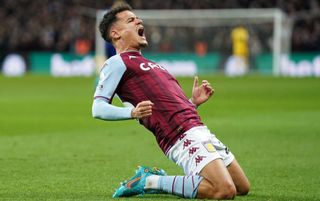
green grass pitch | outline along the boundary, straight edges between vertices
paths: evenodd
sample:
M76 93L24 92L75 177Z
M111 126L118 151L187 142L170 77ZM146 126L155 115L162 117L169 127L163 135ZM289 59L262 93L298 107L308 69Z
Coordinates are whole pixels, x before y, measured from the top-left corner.
M114 189L118 187L120 181L132 176L137 165L157 166L163 168L172 176L183 172L163 155L155 142L154 137L134 120L118 122L107 122L96 120L91 117L91 108L94 86L94 78L55 78L43 76L27 76L23 78L8 78L0 77L0 200L110 200ZM269 201L320 200L320 78L278 78L258 76L251 76L240 78L227 78L222 76L200 77L209 80L215 88L216 92L213 98L198 109L203 121L234 153L251 181L252 188L248 196L235 198L237 200L265 200ZM127 198L122 200L177 200L177 197L169 195L149 195L142 197ZM193 78L178 78L189 97L191 93Z

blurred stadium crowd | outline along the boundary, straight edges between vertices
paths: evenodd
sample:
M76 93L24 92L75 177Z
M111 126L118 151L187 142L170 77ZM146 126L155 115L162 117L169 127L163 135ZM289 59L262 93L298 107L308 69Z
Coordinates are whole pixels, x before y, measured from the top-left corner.
M68 1L60 0L0 0L0 20L1 24L0 35L0 51L2 55L8 53L16 51L70 51L80 53L86 53L94 50L95 24L95 13L96 9L106 9L111 7L115 0L72 0ZM276 7L280 8L290 16L295 19L291 46L293 51L320 51L320 0L216 0L203 0L199 1L189 0L130 0L126 1L135 9L209 9L232 8L272 8ZM163 51L170 51L170 48L164 47Z

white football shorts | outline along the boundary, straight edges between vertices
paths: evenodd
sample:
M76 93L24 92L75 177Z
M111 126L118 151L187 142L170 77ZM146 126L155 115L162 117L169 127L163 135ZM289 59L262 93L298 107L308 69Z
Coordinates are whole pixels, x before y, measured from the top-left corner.
M178 140L175 144L167 153L167 157L174 162L183 169L186 175L195 175L199 174L204 167L209 163L214 160L218 159L222 159L226 167L234 160L234 156L229 150L221 141L217 139L215 135L210 132L206 126L198 126L200 127L195 127L182 134Z

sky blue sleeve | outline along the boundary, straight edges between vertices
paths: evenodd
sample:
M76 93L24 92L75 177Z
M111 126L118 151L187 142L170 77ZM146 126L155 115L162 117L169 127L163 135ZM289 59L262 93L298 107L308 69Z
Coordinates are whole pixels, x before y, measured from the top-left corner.
M126 69L125 65L121 59L120 55L116 55L107 60L104 65L100 73L99 81L94 94L94 99L92 109L92 114L94 118L105 120L117 120L132 119L131 115L132 107L119 107L111 105L112 99L115 93L115 91Z

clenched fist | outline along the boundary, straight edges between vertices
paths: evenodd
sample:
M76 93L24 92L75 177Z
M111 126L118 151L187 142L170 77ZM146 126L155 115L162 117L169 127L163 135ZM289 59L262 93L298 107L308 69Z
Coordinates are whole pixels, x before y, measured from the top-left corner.
M149 101L143 101L139 103L138 103L136 107L132 109L131 114L132 118L139 119L153 115L152 114L152 107L154 104L152 102L148 100Z

